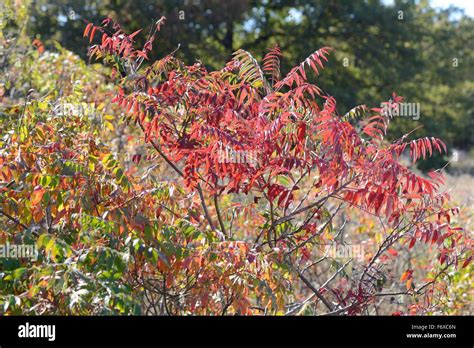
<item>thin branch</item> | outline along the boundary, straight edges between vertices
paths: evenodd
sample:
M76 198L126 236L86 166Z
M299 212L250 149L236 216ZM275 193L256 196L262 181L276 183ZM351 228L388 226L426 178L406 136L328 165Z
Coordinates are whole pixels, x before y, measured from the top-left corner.
M321 316L330 316L337 315L341 313L345 312L349 309L355 306L357 304L353 304L346 306L342 308L338 309L328 313L321 314Z
M212 230L215 230L215 228L211 218L208 211L205 201L202 189L200 184L198 183L196 188L200 197L201 203L205 216L205 217L209 224ZM163 159L174 169L180 176L184 178L184 175L182 171L166 156L160 148L154 141L150 139L150 142L154 148ZM141 122L138 122L139 125L143 132L145 132L145 130Z
M332 280L334 280L337 275L351 262L352 262L352 259L350 259L335 272L320 288L321 289L325 288ZM294 309L290 311L287 315L290 315L294 313L301 308L307 303L313 299L318 294L315 292L311 295L298 306Z
M201 203L206 219L208 222L210 226L213 231L215 230L215 227L213 222L209 214L203 193L202 189L200 185L201 184L197 184L197 190L200 197Z
M351 258L334 273L321 287L321 288L325 288L332 280L334 280L337 275L344 270L345 266L346 268L348 264L352 262L353 259Z
M28 226L27 226L19 221L19 220L0 209L0 214L4 215L6 217L13 222L20 226L24 229L28 229Z
M227 237L228 237L224 224L221 214L219 206L218 197L216 193L214 196L214 203L216 211L219 224L223 234Z
M334 191L315 202L299 209L295 211L290 214L283 217L275 221L272 225L273 227L290 220L295 216L301 213L318 206L319 205L323 202L334 196L336 193L340 191L346 187L360 175L356 175L356 176Z
M324 305L331 311L333 311L333 307L331 303L325 298L322 296L318 289L315 288L311 283L300 271L295 268L292 267L296 273L297 273L299 278L311 289L316 297L320 300L321 300Z
M309 238L297 245L287 252L287 254L290 254L299 249L305 245L317 236L323 232L326 228L332 221L334 217L339 211L342 205L341 203L325 224L319 229L317 233L315 233L309 237Z

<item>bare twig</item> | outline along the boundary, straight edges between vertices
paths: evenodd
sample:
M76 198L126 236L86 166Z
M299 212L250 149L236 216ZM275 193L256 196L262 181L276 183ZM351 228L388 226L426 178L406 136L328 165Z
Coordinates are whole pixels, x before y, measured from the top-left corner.
M0 210L0 214L4 215L6 217L13 222L20 226L24 229L28 229L28 226L25 225L19 221L19 220L5 212L6 211Z
M322 289L329 285L330 282L335 279L336 276L351 262L352 262L352 259L350 259L335 272L320 288L321 289ZM291 315L299 310L307 303L313 299L318 294L315 292L311 295L298 306L294 309L290 311L287 315Z
M151 143L153 147L158 153L175 172L182 177L184 177L184 175L182 171L172 162L154 141L150 139L150 143ZM199 183L198 183L196 188L200 197L201 203L204 213L205 217L209 224L212 230L215 230L215 228L211 218L209 214L201 186ZM143 132L145 132L145 129L141 123L142 122L138 122L139 125Z
M290 220L295 216L301 213L318 206L319 205L323 202L334 196L335 194L345 188L359 176L360 175L357 175L354 177L343 185L342 185L334 191L325 196L321 198L317 201L313 203L299 209L281 218L276 220L272 225L273 227L283 223Z
M331 311L333 311L333 307L331 303L325 298L322 295L317 288L313 286L309 280L297 269L293 267L290 264L290 266L298 275L298 276L305 284L307 286L311 289L316 297Z
M221 214L219 207L218 197L216 193L214 196L214 203L218 220L222 233L227 237L228 237Z

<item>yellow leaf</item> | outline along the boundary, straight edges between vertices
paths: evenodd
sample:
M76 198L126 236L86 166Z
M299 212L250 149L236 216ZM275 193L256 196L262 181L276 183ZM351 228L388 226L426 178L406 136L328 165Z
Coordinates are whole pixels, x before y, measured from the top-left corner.
M114 127L112 123L107 121L104 122L106 127L112 131L114 131Z

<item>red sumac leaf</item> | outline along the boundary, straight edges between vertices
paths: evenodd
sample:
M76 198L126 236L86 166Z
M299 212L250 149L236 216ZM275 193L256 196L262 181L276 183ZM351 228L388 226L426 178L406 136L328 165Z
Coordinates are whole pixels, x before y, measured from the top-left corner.
M93 24L92 23L88 23L86 27L85 28L83 35L83 37L87 37L89 33L91 28L92 28Z
M412 278L413 270L408 269L408 270L405 271L402 275L400 279L400 281L404 281L408 279Z
M95 33L97 29L98 28L94 26L92 29L89 42L91 43L93 41Z
M398 252L392 248L389 248L387 251L393 256L398 256Z
M470 256L470 257L466 259L462 265L462 268L466 268L472 260L472 256Z

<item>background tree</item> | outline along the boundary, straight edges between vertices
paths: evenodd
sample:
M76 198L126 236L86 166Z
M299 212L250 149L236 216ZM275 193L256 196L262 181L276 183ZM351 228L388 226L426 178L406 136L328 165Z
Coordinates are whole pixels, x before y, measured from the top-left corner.
M80 38L85 19L98 22L106 16L120 21L125 29L131 32L143 27L147 30L153 20L165 15L168 20L160 35L160 43L151 54L153 59L178 48L177 56L189 64L199 58L209 69L223 66L237 46L251 50L257 58L263 58L267 48L277 43L286 53L287 59L282 66L282 71L286 72L310 53L307 48L328 45L335 48L336 58L329 63L328 73L319 78L320 88L329 91L337 99L341 110L348 111L350 107L364 102L371 103L387 99L394 90L406 97L406 101L421 104L421 118L417 121L407 118L395 119L388 138L395 139L420 125L417 135L439 134L449 146L469 151L473 145L474 119L472 114L473 86L470 78L473 74L473 19L454 8L438 12L431 8L428 1L395 1L392 6L379 1L366 2L285 0L269 1L215 1L209 0L157 1L152 4L146 1L76 1L58 0L50 1L36 0L30 6L29 32L48 43L53 39L84 57L85 43ZM443 165L442 157L438 155L429 160L420 162L421 168L430 169Z

